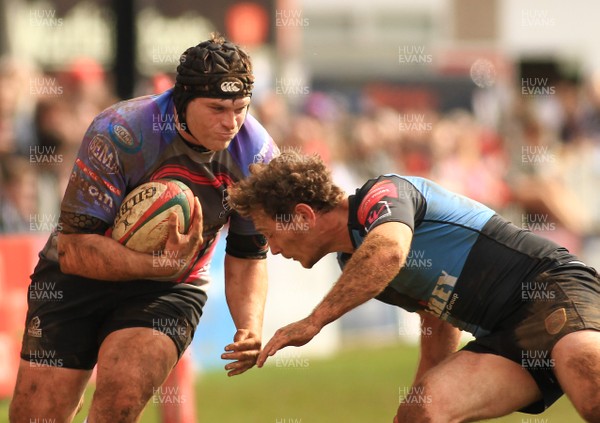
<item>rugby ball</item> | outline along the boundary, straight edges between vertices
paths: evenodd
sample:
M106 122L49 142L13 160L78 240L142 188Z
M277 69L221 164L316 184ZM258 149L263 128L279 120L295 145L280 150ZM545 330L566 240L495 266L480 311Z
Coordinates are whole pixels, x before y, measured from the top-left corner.
M168 220L173 210L178 214L179 233L187 233L194 207L194 195L188 186L177 180L157 180L142 184L133 189L124 199L115 218L111 234L112 238L129 248L139 252L148 253L155 253L164 249L168 235Z

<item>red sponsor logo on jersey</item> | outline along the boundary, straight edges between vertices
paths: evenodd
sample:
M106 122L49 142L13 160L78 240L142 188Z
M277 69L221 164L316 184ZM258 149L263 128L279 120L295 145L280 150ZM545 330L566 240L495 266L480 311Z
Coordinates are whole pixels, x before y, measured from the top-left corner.
M364 225L368 230L375 221L382 217L391 215L391 211L389 205L387 201L380 201L372 208L367 217Z
M77 158L76 163L77 167L86 175L96 182L103 184L111 192L116 195L121 196L121 190L99 176L82 161L81 159Z
M386 201L384 205L379 204L383 198L387 197L394 198L398 198L398 193L396 185L392 182L388 180L384 180L375 184L364 197L358 209L358 220L361 225L366 226L370 226L383 212L390 210Z

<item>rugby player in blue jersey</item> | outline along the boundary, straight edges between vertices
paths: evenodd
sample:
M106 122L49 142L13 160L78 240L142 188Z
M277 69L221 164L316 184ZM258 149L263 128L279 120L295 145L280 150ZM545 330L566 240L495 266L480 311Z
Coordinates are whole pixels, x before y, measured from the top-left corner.
M210 261L222 226L229 224L225 263L225 292L236 331L222 358L232 360L224 367L234 376L254 366L260 349L263 313L266 290L266 241L250 222L233 212L227 204L227 188L247 175L252 162L267 162L279 151L266 131L248 112L254 80L250 58L241 48L215 35L211 39L183 52L178 68L175 87L162 94L127 100L108 108L94 119L82 142L61 207L59 225L42 251L32 278L18 376L10 411L10 422L48 421L71 422L92 370L97 363L96 388L87 422L134 422L190 344L205 305ZM180 235L175 214L171 217L169 237L161 256L173 260L157 260L155 255L133 252L106 235L127 193L142 183L159 179L177 179L190 187L197 199L190 232ZM39 292L47 287L61 294L52 296Z
M251 176L235 185L230 191L231 204L241 215L252 217L257 229L267 237L272 252L298 261L308 269L329 252L337 252L342 274L330 291L306 318L279 329L259 354L259 368L282 347L306 345L327 324L372 298L418 313L428 330L421 331L421 356L411 392L398 409L394 422L462 422L498 417L517 411L540 414L565 392L583 418L591 422L600 422L600 281L596 271L556 244L510 223L482 204L453 193L426 179L389 174L370 180L349 197L332 183L330 175L319 157L285 153L266 165L251 165ZM476 339L457 352L461 330L471 332ZM427 398L426 403L410 396L417 395ZM409 259L416 250L419 260Z

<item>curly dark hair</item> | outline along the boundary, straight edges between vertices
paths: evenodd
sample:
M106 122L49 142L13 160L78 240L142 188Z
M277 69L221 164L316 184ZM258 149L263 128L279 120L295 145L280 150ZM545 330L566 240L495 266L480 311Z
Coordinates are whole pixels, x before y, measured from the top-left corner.
M294 152L285 152L274 159L268 164L254 164L250 166L250 176L239 182L229 189L229 203L240 215L248 217L253 211L263 211L274 220L277 215L293 213L294 206L300 203L306 204L318 212L328 212L341 202L345 195L342 189L337 186L332 182L331 173L318 155L304 155Z

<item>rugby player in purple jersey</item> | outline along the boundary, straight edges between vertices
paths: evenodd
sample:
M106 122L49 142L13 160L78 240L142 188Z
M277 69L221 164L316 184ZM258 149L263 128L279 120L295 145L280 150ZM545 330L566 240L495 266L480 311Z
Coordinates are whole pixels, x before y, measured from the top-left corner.
M266 130L248 112L254 80L250 58L241 48L214 34L212 38L186 50L181 57L174 88L161 94L137 98L110 106L93 120L83 140L61 206L59 224L42 251L29 288L28 304L18 377L10 409L10 422L31 421L44 418L59 422L71 422L95 364L97 368L96 388L87 422L136 422L146 403L159 388L191 342L205 305L210 261L221 229L228 223L225 264L225 294L237 331L222 357L231 361L225 367L229 375L239 375L255 365L260 347L266 289L266 239L256 231L251 221L243 218L229 208L227 188L247 176L250 163L267 162L279 152ZM176 215L170 217L170 233L164 250L156 254L144 254L128 249L106 235L127 193L142 183L159 179L177 179L190 187L197 199L189 233L178 233ZM37 295L49 287L61 296Z

